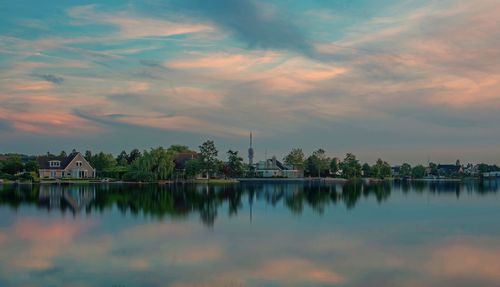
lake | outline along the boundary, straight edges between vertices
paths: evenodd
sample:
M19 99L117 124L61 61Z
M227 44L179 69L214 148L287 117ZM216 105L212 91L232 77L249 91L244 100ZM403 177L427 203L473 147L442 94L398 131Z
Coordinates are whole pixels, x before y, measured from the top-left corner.
M158 286L190 287L197 286L500 286L500 180L480 182L391 182L378 184L248 183L215 186L209 185L179 185L175 186L103 184L69 185L0 185L0 287L19 286L106 286L113 287Z

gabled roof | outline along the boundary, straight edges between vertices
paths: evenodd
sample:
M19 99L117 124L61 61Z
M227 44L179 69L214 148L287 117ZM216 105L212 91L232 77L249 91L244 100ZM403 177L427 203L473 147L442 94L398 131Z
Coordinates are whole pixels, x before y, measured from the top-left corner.
M445 165L439 164L437 167L438 170L445 172L459 172L461 167L457 165L451 164L443 164Z
M39 165L40 169L58 169L62 170L66 168L69 164L79 153L78 152L74 152L65 157L55 156L41 156L37 157L37 161ZM60 161L61 163L59 167L51 167L49 163L51 161Z

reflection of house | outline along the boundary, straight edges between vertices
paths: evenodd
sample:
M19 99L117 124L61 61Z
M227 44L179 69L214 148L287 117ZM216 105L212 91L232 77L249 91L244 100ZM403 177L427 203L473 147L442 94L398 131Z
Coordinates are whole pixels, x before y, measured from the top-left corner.
M463 173L463 167L460 165L456 165L450 164L444 165L440 164L437 166L437 170L440 176L441 175L445 176L449 175L453 175L456 174Z
M96 195L95 188L89 188L89 186L75 186L66 188L59 185L41 185L39 196L39 202L41 206L46 206L49 210L54 209L63 209L69 207L74 213L78 213L85 207L94 199Z
M39 165L39 172L40 178L91 178L95 177L95 171L92 167L83 156L81 153L74 151L67 156L54 156L50 155L37 157L37 161Z
M279 161L273 155L273 158L258 162L255 166L255 171L257 176L267 178L275 177L296 178L303 177L303 173L301 170L297 170L283 164Z

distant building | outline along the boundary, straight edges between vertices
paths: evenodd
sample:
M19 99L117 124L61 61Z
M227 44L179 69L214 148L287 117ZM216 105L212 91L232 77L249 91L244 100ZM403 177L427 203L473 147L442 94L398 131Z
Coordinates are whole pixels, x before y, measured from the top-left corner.
M255 166L255 172L258 177L269 178L275 177L294 178L298 178L303 177L303 171L295 169L289 166L285 165L279 161L278 161L274 155L273 158L258 162Z
M400 176L401 166L394 166L392 167L391 168L391 175L394 177L398 177Z
M254 153L252 138L252 133L250 133L250 145L248 151L248 160L249 166L251 166L253 165Z
M479 165L474 165L470 163L464 168L464 174L468 175L469 176L478 176L479 174Z
M446 176L463 173L464 171L463 167L461 165L451 164L439 164L437 167L438 174L441 176Z
M78 179L83 178L94 178L96 173L95 169L89 163L83 156L80 152L73 151L72 153L67 156L56 156L50 155L37 157L37 161L39 166L39 172L40 178L74 178Z
M197 159L198 157L198 153L194 152L184 152L176 154L174 161L176 171L177 170L185 171L186 165L186 163L190 160Z

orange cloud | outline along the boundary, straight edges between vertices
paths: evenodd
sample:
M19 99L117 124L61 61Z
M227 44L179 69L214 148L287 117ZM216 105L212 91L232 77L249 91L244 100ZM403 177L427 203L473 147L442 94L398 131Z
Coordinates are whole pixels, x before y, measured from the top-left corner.
M85 231L91 223L89 221L83 222L75 222L67 221L62 219L47 223L41 220L35 219L23 219L16 222L10 235L12 241L22 242L25 246L22 252L18 252L14 258L11 258L13 266L17 268L30 269L44 269L52 267L52 259L58 256L68 247L72 245L75 237Z
M459 243L445 246L433 252L432 257L426 268L427 271L439 276L446 276L456 278L471 278L488 279L500 283L500 249L497 248L493 249L481 246L477 246L469 244Z
M256 278L281 282L281 283L290 284L298 282L301 282L313 284L337 284L344 283L345 279L337 273L323 266L308 260L299 258L286 258L284 259L273 260L265 263L256 270L253 274Z

